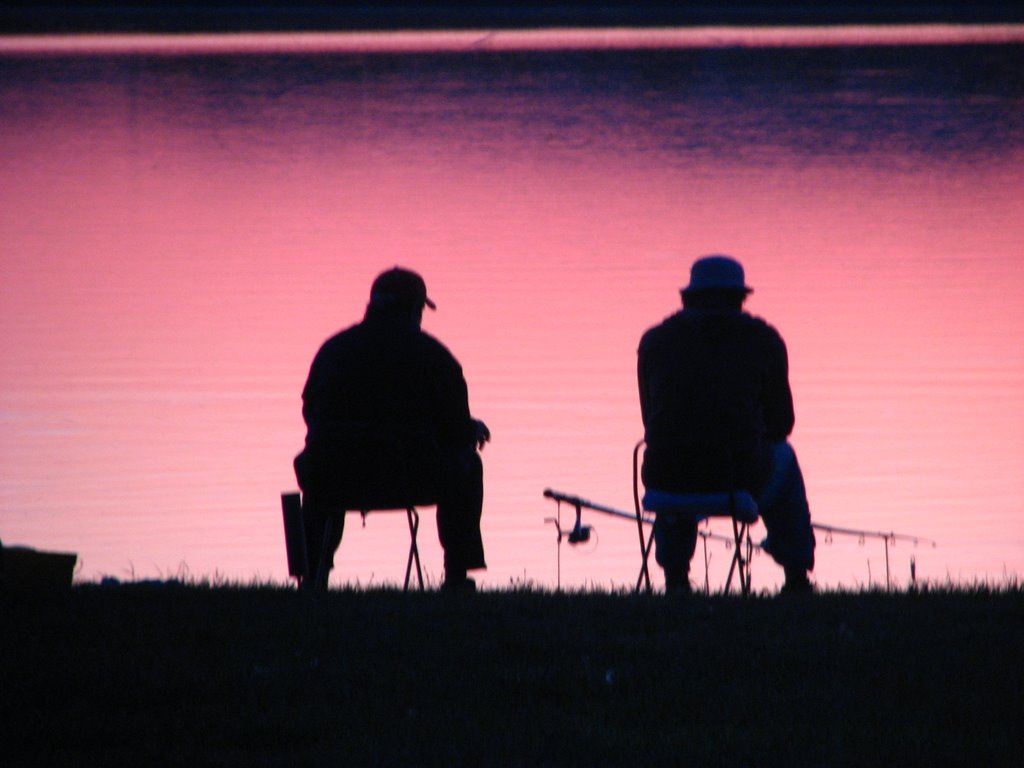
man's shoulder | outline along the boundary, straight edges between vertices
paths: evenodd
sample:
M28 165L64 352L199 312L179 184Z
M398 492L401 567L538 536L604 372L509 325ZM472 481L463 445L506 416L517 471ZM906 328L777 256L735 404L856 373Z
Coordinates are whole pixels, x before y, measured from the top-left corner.
M357 323L349 326L339 331L326 339L321 345L321 351L330 350L335 348L342 347L352 342L363 332L361 324Z
M416 335L418 343L423 351L432 359L438 361L444 361L455 366L460 366L454 355L445 344L432 335L424 331L420 330Z
M758 316L743 311L742 316L747 324L757 333L767 338L775 340L782 341L782 336L774 326L764 319Z
M640 346L648 345L657 341L657 339L671 333L680 328L683 323L683 312L677 312L666 317L659 323L647 329L641 337Z
M745 327L744 334L752 348L771 359L785 359L788 355L786 344L782 336L774 326L762 318L745 312L743 314Z
M718 315L682 310L667 317L659 323L647 329L641 337L640 347L650 346L662 339L667 339L693 332L709 323L722 327L731 326L746 334L760 338L782 341L781 335L776 328L760 317L744 311L716 314Z

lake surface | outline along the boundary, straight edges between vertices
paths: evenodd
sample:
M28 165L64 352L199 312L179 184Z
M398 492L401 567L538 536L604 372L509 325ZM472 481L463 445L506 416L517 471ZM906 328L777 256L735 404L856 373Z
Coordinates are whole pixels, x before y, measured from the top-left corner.
M373 276L396 263L421 271L438 308L424 322L463 362L473 409L495 435L485 450L484 534L490 568L477 579L484 585L630 586L639 567L635 525L594 512L584 514L596 533L587 546L558 545L548 487L622 510L632 510L632 448L642 434L635 382L635 348L642 332L675 310L695 256L726 252L743 260L754 291L747 308L775 325L787 340L798 421L794 434L816 523L922 537L887 550L894 583L917 579L1001 582L1024 567L1024 45L1017 43L863 44L863 38L774 38L746 30L742 46L691 37L558 46L521 34L506 46L407 38L259 38L234 48L222 38L37 43L31 50L0 43L0 534L4 543L78 552L81 579L191 576L286 580L279 494L296 487L290 462L303 443L300 392L313 354L325 337L361 318ZM333 583L390 584L404 577L407 534L402 516L381 514L349 521ZM824 585L885 584L887 552L881 539L819 534L817 581ZM442 562L430 509L419 535L425 570L439 580ZM763 555L753 565L754 588L775 588L782 573ZM719 586L731 552L709 543L711 587Z

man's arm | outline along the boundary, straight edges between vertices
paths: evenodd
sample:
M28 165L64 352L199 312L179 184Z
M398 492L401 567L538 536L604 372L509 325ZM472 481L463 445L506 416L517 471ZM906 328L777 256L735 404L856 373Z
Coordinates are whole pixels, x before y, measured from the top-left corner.
M642 422L646 430L648 420L649 408L649 399L647 389L646 352L645 336L641 340L638 350L637 369L637 379Z
M435 428L442 442L460 444L471 442L477 446L491 435L484 424L472 418L469 406L468 388L461 365L451 352L437 340L425 333L427 354L423 374L431 384L434 400Z
M319 406L317 394L319 389L319 378L320 374L322 350L317 353L310 367L302 393L302 415L307 428L311 428L317 421L317 413Z
M790 434L794 426L795 418L792 395L788 377L788 353L782 337L769 326L767 370L765 379L764 414L767 438L774 442L784 441Z

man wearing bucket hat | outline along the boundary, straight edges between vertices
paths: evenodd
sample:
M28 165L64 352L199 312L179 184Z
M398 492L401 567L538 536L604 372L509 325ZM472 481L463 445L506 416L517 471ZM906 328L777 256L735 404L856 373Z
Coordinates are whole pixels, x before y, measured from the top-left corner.
M742 264L729 256L713 255L700 258L692 265L689 284L681 290L683 309L647 331L640 341L638 356L639 395L646 443L641 477L646 487L679 494L745 489L755 497L768 534L763 546L785 571L784 591L811 591L807 573L813 569L815 544L803 478L793 450L787 441L795 422L789 378L786 344L773 326L743 311L743 303L752 290L746 283ZM689 593L689 566L697 540L697 526L668 515L657 515L654 527L657 563L664 569L667 592Z
M327 339L315 356L303 392L303 416L307 426L305 448L295 459L295 472L303 495L308 559L314 569L325 543L331 554L326 570L316 574L310 586L323 590L343 533L344 514L334 515L331 526L326 525L331 513L346 509L373 508L371 501L387 500L392 503L413 497L421 504L437 502L438 533L444 551L445 573L444 590L470 591L476 587L466 571L486 567L480 528L483 494L482 463L477 452L491 437L486 425L470 416L467 387L460 364L443 344L420 329L424 307L436 310L420 274L397 267L381 273L374 281L363 321ZM349 506L354 498L365 500L367 506Z

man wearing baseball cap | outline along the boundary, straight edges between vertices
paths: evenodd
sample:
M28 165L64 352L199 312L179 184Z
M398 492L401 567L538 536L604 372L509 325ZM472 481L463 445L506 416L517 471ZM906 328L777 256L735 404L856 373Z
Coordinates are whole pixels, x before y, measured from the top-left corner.
M742 265L730 256L714 255L700 258L692 266L689 284L681 290L683 309L647 331L640 341L638 356L639 394L646 444L641 478L648 489L681 494L745 489L755 497L768 534L763 546L785 570L785 591L800 592L812 590L807 574L813 569L815 543L803 478L794 452L787 440L795 423L789 379L786 344L773 326L743 311L743 303L752 290L746 283ZM689 566L697 540L697 526L666 513L656 516L654 527L657 563L664 569L667 593L689 593Z
M442 589L471 592L476 586L466 571L486 567L480 528L483 493L482 462L477 452L491 437L486 425L470 416L467 387L460 364L443 344L420 329L424 307L436 309L419 274L397 266L380 274L374 281L363 320L327 340L315 355L303 392L303 415L307 428L305 448L295 459L295 471L302 492L309 566L314 570L325 547L332 554L323 570L310 576L309 586L325 590L334 554L342 539L345 509L376 509L383 503L402 507L410 498L422 506L436 502L439 537L444 550L445 578Z

